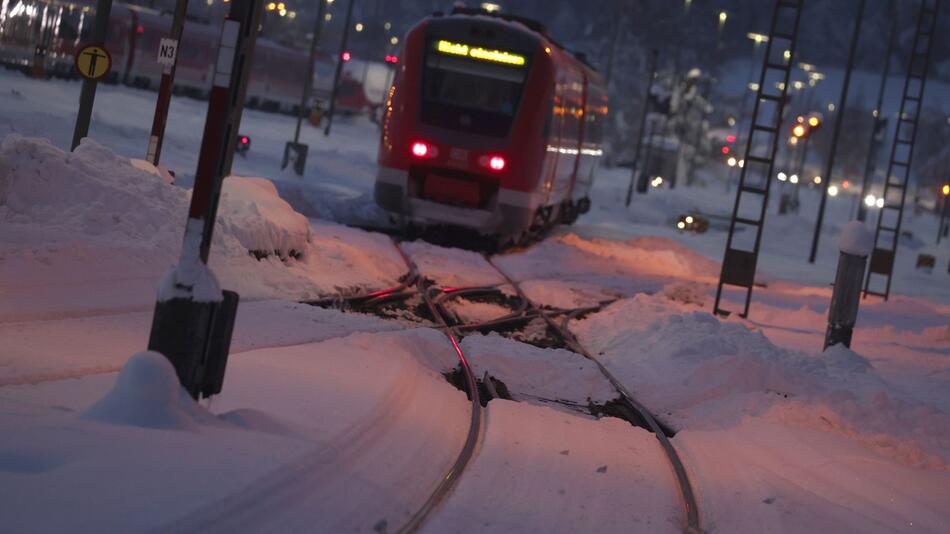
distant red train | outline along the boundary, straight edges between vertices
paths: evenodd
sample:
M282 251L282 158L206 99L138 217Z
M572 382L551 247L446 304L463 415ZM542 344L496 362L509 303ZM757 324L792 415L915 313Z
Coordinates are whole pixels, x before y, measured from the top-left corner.
M457 8L449 16L432 15L408 31L386 107L379 150L375 198L381 207L408 224L464 226L498 238L503 242L517 242L536 231L560 223L570 224L590 207L589 193L602 146L608 107L605 83L589 65L551 39L540 24L523 18Z
M73 55L89 39L95 12L95 2L91 0L11 0L0 3L0 63L48 75L74 78ZM160 38L167 37L171 24L171 15L138 6L116 3L112 7L106 45L113 59L113 68L108 81L144 88L156 88L160 83L161 67L156 61ZM264 109L290 111L298 105L307 70L307 51L286 47L267 39L258 39L247 93L248 105ZM221 27L188 19L183 34L175 80L175 92L203 98L210 92L213 63ZM370 104L359 81L347 78L342 80L337 105L345 111L364 111ZM315 88L319 96L329 97L329 80L317 80ZM318 58L319 72L332 71L333 58L325 56Z

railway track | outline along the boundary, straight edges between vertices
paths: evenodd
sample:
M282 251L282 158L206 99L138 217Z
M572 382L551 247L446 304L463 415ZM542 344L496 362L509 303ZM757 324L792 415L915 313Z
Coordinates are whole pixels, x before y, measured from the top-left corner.
M593 362L619 395L619 402L611 404L610 413L653 433L670 464L683 507L685 533L702 533L697 500L683 461L670 440L673 432L659 421L608 369L581 344L568 328L570 321L601 309L612 301L605 301L592 306L571 309L545 308L529 299L518 283L494 263L489 255L484 256L486 262L505 282L496 285L442 288L426 278L400 244L394 239L394 245L407 265L407 272L398 285L387 289L343 298L333 298L307 302L315 305L365 311L374 311L385 316L381 309L409 303L423 319L433 322L446 335L459 359L462 383L458 385L468 393L472 408L469 429L464 445L453 465L448 469L426 501L398 531L415 532L449 495L473 457L481 435L484 431L481 397L477 380L458 342L465 334L496 332L509 334L533 322L542 321L551 339L537 343L543 346L561 346ZM473 322L465 321L450 309L451 300L463 298L502 302L510 312L488 320ZM488 374L482 379L482 387L489 397L499 397ZM420 301L413 305L412 299Z

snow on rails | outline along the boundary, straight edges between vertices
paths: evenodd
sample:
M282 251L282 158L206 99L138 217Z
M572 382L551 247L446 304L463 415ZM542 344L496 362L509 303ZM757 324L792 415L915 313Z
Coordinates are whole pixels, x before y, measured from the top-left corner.
M672 470L682 503L684 532L702 533L697 497L683 461L670 440L674 432L633 396L627 388L579 342L568 327L570 321L601 310L613 300L605 300L593 305L574 308L559 308L538 305L527 296L518 282L493 263L490 255L485 255L480 275L472 276L472 271L463 274L476 283L470 284L448 265L426 265L426 246L413 243L406 245L394 239L393 244L406 263L407 271L395 287L365 293L306 301L311 305L352 311L369 312L414 323L432 323L446 335L459 361L457 371L445 373L447 380L466 393L471 404L471 416L465 442L454 463L447 469L426 501L397 532L413 532L422 527L437 508L448 499L467 466L471 464L478 442L484 438L485 420L482 410L492 398L513 399L518 394L517 385L505 382L509 377L492 376L487 368L480 381L463 349L462 339L469 335L495 333L543 348L557 348L593 363L600 375L600 380L608 382L616 397L599 405L592 398L572 399L572 393L548 392L550 398L525 395L534 399L597 417L613 415L654 434ZM427 273L420 269L419 264L430 268ZM474 304L475 314L467 312ZM475 255L471 252L457 251L462 254ZM412 255L417 252L419 263Z

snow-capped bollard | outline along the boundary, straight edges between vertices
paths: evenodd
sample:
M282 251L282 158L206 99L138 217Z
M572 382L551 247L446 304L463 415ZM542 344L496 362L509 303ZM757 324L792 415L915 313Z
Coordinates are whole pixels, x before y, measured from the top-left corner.
M874 241L873 235L864 224L858 221L852 221L843 228L839 244L840 254L829 313L828 324L823 350L834 344L841 343L850 348L853 330L857 317L861 287L864 277L867 259L873 249Z
M229 174L240 124L247 84L262 8L262 0L232 0L229 15L223 24L192 196L179 263L166 274L161 281L149 340L148 349L163 354L171 362L182 385L194 399L215 395L221 391L239 297L236 292L222 291L208 265L208 260L216 215L224 177Z

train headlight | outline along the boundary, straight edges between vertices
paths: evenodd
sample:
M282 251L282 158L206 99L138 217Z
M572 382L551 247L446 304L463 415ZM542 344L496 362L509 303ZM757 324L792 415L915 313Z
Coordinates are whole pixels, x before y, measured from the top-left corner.
M506 164L505 159L501 156L492 156L489 161L489 166L492 170L497 171L501 171L505 168Z

